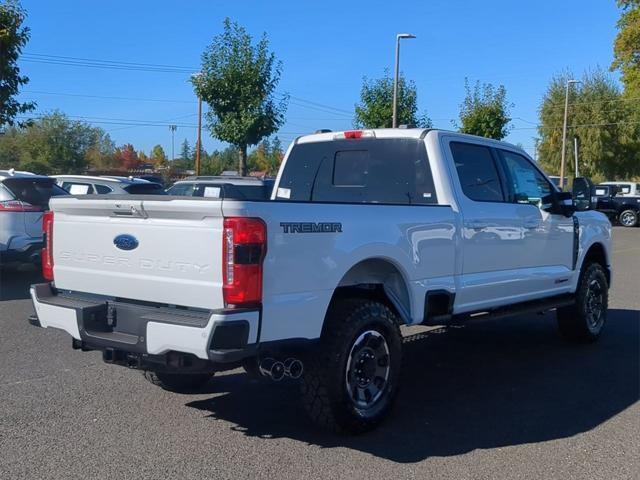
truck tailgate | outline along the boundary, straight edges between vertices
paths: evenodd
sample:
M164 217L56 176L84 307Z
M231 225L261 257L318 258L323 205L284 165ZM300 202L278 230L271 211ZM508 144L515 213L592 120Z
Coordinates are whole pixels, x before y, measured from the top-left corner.
M165 197L66 197L53 199L50 204L54 214L53 249L55 286L61 289L174 305L211 309L223 307L222 290L222 209L220 200Z

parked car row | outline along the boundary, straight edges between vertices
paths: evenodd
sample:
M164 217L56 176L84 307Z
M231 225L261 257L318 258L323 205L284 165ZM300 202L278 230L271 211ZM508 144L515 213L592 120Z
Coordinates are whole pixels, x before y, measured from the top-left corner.
M163 185L151 178L147 179L119 176L57 175L51 177L13 170L0 170L0 266L24 263L40 263L40 251L43 247L42 222L43 212L48 209L49 198L58 195L163 195L224 198L242 200L265 200L270 198L274 180L233 175L194 177L179 181L166 190Z

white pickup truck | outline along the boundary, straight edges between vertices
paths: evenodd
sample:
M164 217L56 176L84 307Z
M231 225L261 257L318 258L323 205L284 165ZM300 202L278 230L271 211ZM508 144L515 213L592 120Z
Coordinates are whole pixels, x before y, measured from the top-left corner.
M43 272L50 283L32 285L31 292L36 314L29 319L33 325L62 329L72 336L75 349L102 351L104 361L143 370L148 379L170 390L192 389L208 381L215 371L241 366L274 379L302 376L301 386L304 405L315 422L334 431L359 432L375 427L389 411L398 387L402 350L401 325L443 325L482 318L556 309L560 332L569 340L594 341L599 337L606 319L611 270L611 226L605 215L592 210L592 184L583 178L574 182L574 196L560 191L522 150L507 143L445 131L418 129L384 129L318 133L297 138L287 151L269 201L243 201L214 198L139 196L70 196L54 198L44 220Z

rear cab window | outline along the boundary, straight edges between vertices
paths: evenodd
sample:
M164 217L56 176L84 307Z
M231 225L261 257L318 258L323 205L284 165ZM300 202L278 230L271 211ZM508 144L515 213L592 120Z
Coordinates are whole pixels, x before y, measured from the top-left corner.
M368 138L355 140L337 140L321 142L303 143L295 146L289 155L276 192L276 199L283 200L321 202L403 204L437 204L437 198L425 147L422 140L415 138L387 138L381 139Z

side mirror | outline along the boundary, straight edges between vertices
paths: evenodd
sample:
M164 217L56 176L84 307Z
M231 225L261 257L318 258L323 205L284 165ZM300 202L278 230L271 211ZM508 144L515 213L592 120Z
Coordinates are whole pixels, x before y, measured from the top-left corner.
M594 205L594 196L595 188L590 179L583 177L574 178L572 192L572 196L576 211L584 211L593 209Z
M570 218L576 210L571 192L555 192L550 195L543 197L542 199L540 208L548 213L562 215Z

